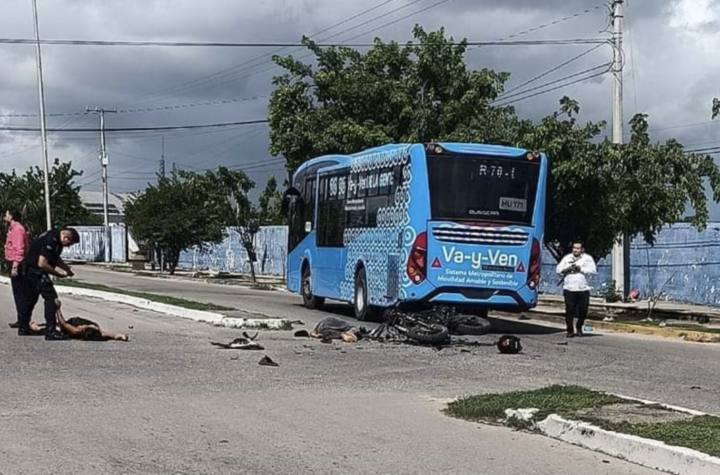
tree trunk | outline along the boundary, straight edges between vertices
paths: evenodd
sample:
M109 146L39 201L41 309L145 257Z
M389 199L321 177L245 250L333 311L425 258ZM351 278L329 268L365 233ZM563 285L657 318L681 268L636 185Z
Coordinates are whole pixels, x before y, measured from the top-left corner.
M257 280L255 270L255 264L253 260L251 258L250 260L250 268L251 276L253 283L257 284Z
M181 251L174 249L168 251L168 255L167 258L169 270L170 275L174 275L179 261L179 256Z

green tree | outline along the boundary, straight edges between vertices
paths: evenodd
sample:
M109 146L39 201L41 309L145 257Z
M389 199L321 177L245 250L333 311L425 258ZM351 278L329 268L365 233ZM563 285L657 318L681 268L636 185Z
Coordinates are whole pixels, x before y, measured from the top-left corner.
M714 100L713 98L712 113L712 119L714 119L719 116L720 116L720 99L716 98Z
M631 137L629 143L619 146L598 138L605 127L605 123L579 125L576 118L580 110L577 102L565 97L560 102L560 111L525 129L519 142L526 148L543 150L550 157L551 169L548 185L545 244L557 260L569 252L571 241L581 238L595 257L604 257L610 253L616 236L626 234L631 236L640 235L650 244L654 244L657 234L665 224L682 221L688 203L695 211L689 221L702 230L709 218L705 184L709 185L715 201L720 200L720 172L710 156L685 153L681 144L672 139L662 143L652 143L648 133L647 115L637 114L631 120Z
M184 250L196 246L204 250L208 245L220 243L224 236L224 227L227 220L228 207L227 194L223 197L218 189L211 186L207 177L196 173L175 170L166 178L160 178L158 185L151 185L141 194L127 203L125 207L125 220L136 239L160 252L172 275L176 270L180 254Z
M38 167L33 167L20 174L14 170L9 173L0 172L0 210L17 209L22 212L24 224L31 238L35 237L47 230L46 221L44 191L44 172ZM75 183L75 179L82 176L82 172L72 168L71 162L61 162L55 159L50 170L49 178L51 202L51 213L54 226L87 225L95 225L100 224L100 218L92 214L83 207L79 194L80 186ZM4 226L0 226L0 239L4 244L7 230ZM5 270L4 248L0 248L1 266Z
M510 143L547 153L551 164L548 193L545 244L557 259L567 252L572 239L583 239L596 257L603 257L609 253L617 236L627 233L632 236L639 234L651 244L662 225L682 219L687 203L694 208L693 224L702 229L708 221L706 185L711 186L714 201L719 200L720 178L718 170L710 157L685 153L681 144L674 140L658 143L650 142L646 115L636 115L631 122L631 140L627 145L617 146L602 138L605 122L580 124L577 118L580 108L577 102L565 97L560 100L560 110L536 123L518 118L513 108L492 106L503 91L510 74L484 69L473 72L465 64L466 41L456 43L441 30L429 33L416 26L414 36L419 45L376 42L368 52L362 53L349 48L322 48L306 37L302 41L314 55L316 66L303 63L291 57L273 58L287 73L274 78L276 88L271 97L269 110L271 154L285 156L287 170L292 171L309 158L330 153L352 153L386 143L408 143L434 140L485 143ZM720 115L720 103L715 101L713 112Z
M259 211L261 218L261 224L264 226L268 226L285 225L285 219L281 212L282 199L282 195L278 190L277 179L273 176L271 176L267 183L266 187L263 191L259 198Z
M531 150L541 150L549 157L551 166L548 181L545 228L545 246L558 261L567 252L573 240L581 239L586 243L586 247L598 257L604 256L612 247L619 221L613 210L614 202L612 197L617 185L611 166L611 158L603 153L603 144L595 140L606 126L604 122L580 125L576 119L580 109L577 102L565 97L560 102L560 110L542 120L536 125L525 123L521 134L520 145Z
M287 70L286 74L273 79L276 88L271 97L269 109L271 153L285 155L288 170L292 171L309 158L330 153L353 153L366 148L392 142L418 142L442 138L448 140L486 142L499 142L511 136L516 124L512 108L498 108L490 106L501 92L509 75L488 70L474 71L468 69L463 59L467 48L465 40L456 44L452 38L446 38L443 30L427 33L419 26L414 28L414 36L419 45L376 42L374 47L364 54L347 47L321 48L308 38L303 38L303 42L315 56L316 68L289 57L274 57L275 62Z
M250 270L252 281L256 282L256 276L255 265L257 261L257 255L255 247L256 236L261 226L268 217L266 213L270 211L270 207L273 203L273 192L272 187L266 188L265 198L261 198L261 208L257 208L249 198L249 192L254 188L255 184L242 170L232 170L222 167L216 172L208 172L206 178L208 185L219 194L219 201L226 199L225 205L221 205L223 208L224 224L230 227L238 234L241 244L248 256ZM266 207L262 206L263 201Z

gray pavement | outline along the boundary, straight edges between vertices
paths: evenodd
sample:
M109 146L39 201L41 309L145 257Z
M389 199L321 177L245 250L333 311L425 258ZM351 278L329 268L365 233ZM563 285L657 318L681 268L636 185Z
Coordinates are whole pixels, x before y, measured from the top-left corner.
M501 390L504 384L520 387L532 387L553 382L585 384L597 389L612 391L720 414L720 346L625 334L597 334L586 339L567 341L562 333L555 333L545 327L519 323L513 326L503 322L497 331L520 333L527 355L514 359L502 358L491 349L478 350L480 358L453 361L447 375L443 376L436 387L441 391L444 387L450 395L487 389L471 383L480 377L485 384L495 380ZM350 315L350 309L343 305L330 305L326 311L311 311L304 308L298 296L284 292L260 291L240 287L145 277L137 277L130 274L116 273L88 266L76 266L77 278L128 289L171 295L294 319L300 318L309 326L330 314ZM414 370L427 372L431 370L418 364ZM457 381L455 386L447 386L450 380ZM495 337L487 336L487 342Z
M0 461L0 474L224 474L437 473L510 475L519 474L649 475L657 472L538 436L451 419L440 412L445 399L460 394L529 387L558 379L537 369L542 356L503 358L487 346L478 348L473 353L368 343L327 345L293 339L290 332L266 332L260 335L270 355L282 365L276 369L256 365L263 353L219 350L209 344L211 340L228 341L239 332L97 301L65 297L64 304L67 316L81 315L97 321L109 331L129 331L133 337L130 343L46 342L41 338L17 336L5 326L14 316L5 310L0 317ZM9 287L0 284L0 308L12 308Z

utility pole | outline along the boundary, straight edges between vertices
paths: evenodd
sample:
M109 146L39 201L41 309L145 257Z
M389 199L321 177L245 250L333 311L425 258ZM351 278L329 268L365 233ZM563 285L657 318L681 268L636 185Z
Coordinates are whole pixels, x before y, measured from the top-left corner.
M105 113L116 113L117 109L107 109L94 107L94 109L86 108L86 112L99 114L100 118L100 140L101 148L99 157L102 168L103 196L103 206L104 218L105 236L106 240L105 245L105 262L110 262L112 255L112 238L109 224L108 199L109 194L108 177L108 170L109 159L106 148L105 131Z
M160 164L160 175L164 178L166 177L165 156L165 152L164 154L165 149L164 144L164 135L162 138L162 144Z
M46 214L46 226L49 231L52 227L52 223L50 202L49 167L46 122L44 86L40 40L38 13L36 0L32 0L33 15L34 21L34 28L36 43L36 58L38 85L39 100L41 127L41 137L43 158L44 174L44 190Z
M614 144L621 145L623 141L623 65L622 39L623 31L622 27L623 15L623 6L624 0L611 0L613 35L612 41L613 47L613 97L612 120L612 139ZM630 286L629 257L629 237L623 234L615 244L612 253L612 277L623 297L627 298Z

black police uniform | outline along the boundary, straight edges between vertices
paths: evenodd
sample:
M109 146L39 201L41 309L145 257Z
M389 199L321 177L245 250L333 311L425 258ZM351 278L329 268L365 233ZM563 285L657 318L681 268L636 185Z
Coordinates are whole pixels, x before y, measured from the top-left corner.
M63 247L60 238L60 229L53 229L41 235L31 243L29 251L21 266L23 294L23 300L22 311L19 319L20 331L28 331L33 311L41 295L44 301L44 310L46 325L46 334L55 334L57 306L55 302L58 296L50 276L38 267L38 263L41 256L46 258L50 266L55 268L59 262Z

